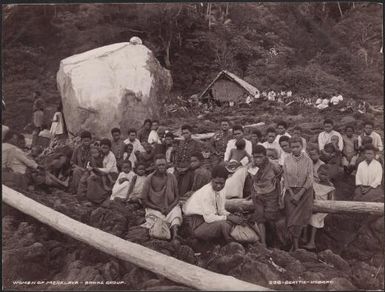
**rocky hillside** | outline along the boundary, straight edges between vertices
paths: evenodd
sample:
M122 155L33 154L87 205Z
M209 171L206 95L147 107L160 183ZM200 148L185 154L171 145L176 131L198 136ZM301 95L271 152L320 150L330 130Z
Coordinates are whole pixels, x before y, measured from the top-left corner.
M113 43L127 41L134 35L139 36L154 53L162 64L171 70L174 81L173 95L180 94L185 97L201 91L220 70L226 69L237 74L262 89L291 90L296 94L306 97L315 96L329 96L336 92L355 99L364 99L374 103L382 103L383 93L383 56L380 52L382 45L382 6L376 3L362 3L356 4L342 3L340 7L335 3L285 3L244 3L240 4L148 4L97 5L93 4L69 5L6 5L3 10L3 95L7 105L7 110L3 117L4 122L20 130L30 121L31 93L36 90L40 91L52 110L60 99L56 86L56 74L61 59L94 48Z

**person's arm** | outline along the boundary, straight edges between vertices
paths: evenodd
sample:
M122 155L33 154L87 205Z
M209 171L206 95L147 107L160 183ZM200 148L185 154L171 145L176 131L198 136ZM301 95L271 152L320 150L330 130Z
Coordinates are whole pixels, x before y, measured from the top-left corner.
M107 161L105 167L101 168L97 168L97 170L105 174L113 173L116 168L116 159L114 155L109 155L105 158L107 158Z
M340 151L343 151L344 143L343 144L343 139L340 133L338 133L339 140L338 143L338 147Z
M325 143L324 139L323 138L323 132L321 132L318 137L318 141L319 149L320 151L324 149Z
M35 161L28 158L25 153L18 149L14 152L14 154L15 158L20 161L28 167L33 169L37 169L38 168L38 164Z
M246 146L245 148L247 155L251 162L252 150L252 145L251 141L247 140L246 141Z
M356 174L355 182L356 186L362 186L363 184L363 176L362 165L361 162L358 166Z
M178 183L175 176L172 174L170 174L172 182L173 187L173 191L175 195L175 198L173 202L168 206L168 210L166 210L166 215L178 204L180 200L178 188Z
M370 186L373 188L375 188L381 185L383 174L383 172L382 167L380 163L376 163L376 166L374 171L375 177L375 178L371 184Z
M330 192L329 192L327 196L328 200L334 200L335 198L335 191L334 190Z
M383 149L383 145L381 137L377 132L376 135L377 133L376 138L376 146L380 152L382 152L384 148Z
M230 156L232 147L231 146L231 141L233 140L231 140L227 143L226 150L224 156L224 161L229 161Z
M138 141L137 144L138 142L137 151L141 152L145 152L145 150L141 143Z
M132 193L136 183L137 177L137 175L134 175L130 183L127 193L127 198L129 198L129 195Z

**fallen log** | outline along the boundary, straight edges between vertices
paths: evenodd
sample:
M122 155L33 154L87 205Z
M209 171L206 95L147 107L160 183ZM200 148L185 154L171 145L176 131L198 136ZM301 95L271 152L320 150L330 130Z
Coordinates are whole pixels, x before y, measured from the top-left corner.
M165 255L142 246L125 240L108 233L79 222L37 202L10 188L3 185L2 196L3 202L49 226L82 242L94 247L99 250L118 258L132 263L140 267L165 277L175 282L201 290L218 291L271 291L271 289L243 281L237 279L233 277L212 272L191 264L186 263L175 258Z
M366 214L377 215L384 216L384 203L367 202L353 201L326 201L314 200L313 211L317 212L328 213L357 213ZM241 199L228 199L226 202L226 209L229 211L238 211L245 210L243 211L253 210L253 204L251 200Z

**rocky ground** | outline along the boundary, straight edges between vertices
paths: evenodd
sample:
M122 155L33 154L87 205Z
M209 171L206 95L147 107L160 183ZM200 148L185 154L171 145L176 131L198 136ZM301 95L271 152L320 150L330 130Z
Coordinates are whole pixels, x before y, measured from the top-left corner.
M295 252L287 252L287 247L280 240L270 241L274 248L267 249L259 245L242 245L234 243L223 246L212 244L201 244L186 238L179 246L174 246L167 242L149 239L147 231L138 226L144 221L144 210L134 205L130 205L120 201L108 202L98 206L78 200L76 196L57 190L47 192L41 191L22 192L28 196L52 208L77 220L166 254L213 271L234 276L240 279L276 289L346 290L371 289L383 289L384 277L384 218L364 215L333 214L326 217L325 228L317 234L318 249L314 252L299 250ZM107 289L182 290L187 288L131 264L112 257L59 233L20 213L15 210L3 205L3 243L4 287L21 290L30 289L90 289L106 290L106 284L101 285L96 282L116 281L108 285ZM376 121L376 130L383 134L380 118L374 114L360 115L345 114L331 110L321 113L315 109L302 107L298 105L288 108L278 105L274 105L275 114L267 114L272 107L269 103L265 102L248 107L223 109L195 117L185 118L175 116L165 121L171 128L185 122L194 125L196 131L201 133L214 130L220 118L227 115L232 121L247 124L265 122L265 128L281 116L285 117L291 128L294 124L300 124L304 130L304 136L313 142L322 125L322 118L339 116L338 129L349 123L359 126L368 117ZM337 184L337 200L350 200L353 193L354 176L342 177ZM16 280L31 281L78 281L79 285L58 285L53 282L28 286L12 283ZM277 230L283 230L283 220L277 223ZM92 280L97 284L85 284Z

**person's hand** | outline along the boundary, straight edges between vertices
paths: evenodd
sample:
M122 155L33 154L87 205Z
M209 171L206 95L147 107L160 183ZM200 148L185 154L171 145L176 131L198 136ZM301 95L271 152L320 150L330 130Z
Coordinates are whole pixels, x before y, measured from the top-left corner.
M242 217L235 215L228 215L227 217L228 221L232 222L233 223L238 225L242 225L244 223L244 219Z
M130 181L126 178L122 178L120 179L119 180L119 184L121 184L126 181Z

